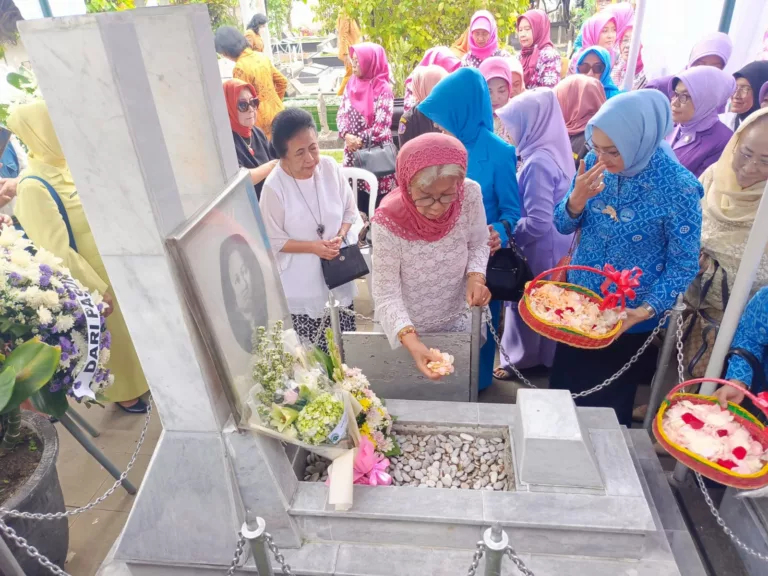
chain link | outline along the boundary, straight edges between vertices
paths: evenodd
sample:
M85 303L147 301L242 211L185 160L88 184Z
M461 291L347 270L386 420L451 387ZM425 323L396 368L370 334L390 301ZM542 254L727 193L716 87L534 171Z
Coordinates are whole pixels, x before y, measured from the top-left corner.
M38 551L37 548L29 544L26 539L18 535L13 528L9 526L0 518L0 532L3 532L9 540L13 541L18 547L24 549L29 556L33 558L41 565L49 569L54 574L58 576L70 576L69 574L54 564L45 556Z
M647 339L640 348L628 361L620 370L600 384L590 389L577 393L571 395L574 399L587 396L600 390L610 385L623 375L640 357L651 344L660 331L671 314L671 311L666 311ZM512 369L521 382L531 388L538 388L527 379L511 361L507 353L503 347L499 336L494 328L490 319L486 317L486 323L498 347L501 354L507 362L507 367ZM678 358L681 363L681 356L682 344L680 340L678 343ZM679 335L682 335L682 330L678 327Z
M677 350L678 374L678 384L679 384L685 381L684 368L684 356L683 329L684 321L682 311L677 318L677 341L676 346Z
M483 556L486 549L486 547L483 541L479 541L476 546L476 550L473 556L472 562L468 571L467 576L476 576L477 570L479 566L479 563Z
M127 477L129 472L134 466L140 450L145 440L146 434L150 423L153 406L152 399L150 395L144 424L135 450L125 470L115 482L110 489L99 498L82 507L71 510L61 513L32 513L0 508L0 516L5 515L14 518L20 518L38 520L53 520L77 515L87 511L93 508L104 501L116 491Z
M510 558L515 565L522 576L535 576L533 572L529 569L527 567L523 561L519 557L511 546L507 546L505 550L504 549L504 554Z
M272 552L277 562L280 564L282 573L287 576L294 576L290 566L286 562L284 557L277 546L274 542L272 536L267 532L264 533L264 538L270 551Z
M741 541L727 525L719 513L706 487L702 476L697 472L695 472L696 479L706 502L712 514L723 531L736 545L747 553L763 561L768 562L768 556L767 556L756 551Z
M236 544L236 547L232 562L225 576L232 576L238 568L240 560L243 554L245 545L246 539L242 532L238 532L238 540Z

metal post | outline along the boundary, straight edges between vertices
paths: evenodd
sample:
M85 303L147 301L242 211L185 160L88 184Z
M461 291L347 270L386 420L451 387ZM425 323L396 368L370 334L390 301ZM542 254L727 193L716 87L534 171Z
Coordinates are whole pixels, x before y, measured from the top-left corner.
M100 432L97 430L75 410L71 407L67 409L67 413L75 423L85 430L90 435L95 438L100 436Z
M21 567L18 563L4 539L0 536L0 574L8 576L25 576L25 574Z
M633 87L637 61L641 45L641 40L642 30L646 6L646 0L637 0L637 4L635 10L635 22L632 34L632 39L629 52L625 78L621 89L625 91L630 91Z
M508 535L504 532L499 524L495 524L492 528L488 528L484 533L483 539L486 549L486 556L484 576L501 576L502 562L505 551L509 544Z
M678 320L686 307L684 303L684 294L679 294L671 313L659 360L655 374L651 384L650 398L648 403L648 407L643 426L650 433L652 424L661 401L663 394L664 381L673 351L676 349L677 337Z
M40 5L43 17L44 17L48 18L53 16L51 8L48 0L39 0L39 5Z
M483 307L472 307L472 321L470 347L471 345L470 356L471 361L470 368L470 402L478 402L478 396L480 372L480 357L481 343L482 339L481 334L484 325L482 321L483 317Z
M719 25L719 31L727 34L729 31L735 7L735 0L725 0L724 2Z
M737 328L744 309L749 299L759 265L768 241L768 226L759 224L768 222L768 183L766 183L763 196L758 209L739 267L725 312L713 347L711 356L705 374L705 378L717 378L721 375L725 359ZM685 479L689 468L678 462L673 475L674 480L681 484ZM706 382L700 386L700 395L712 395L718 386L714 383Z
M333 294L329 291L329 300L327 305L329 309L332 331L335 340L343 361L344 356L342 336L339 307L339 302L334 298Z
M265 522L261 517L257 517L254 528L252 523L245 522L242 527L241 531L244 537L249 541L254 560L259 576L274 576L274 572L272 566L269 555L269 551L265 535Z

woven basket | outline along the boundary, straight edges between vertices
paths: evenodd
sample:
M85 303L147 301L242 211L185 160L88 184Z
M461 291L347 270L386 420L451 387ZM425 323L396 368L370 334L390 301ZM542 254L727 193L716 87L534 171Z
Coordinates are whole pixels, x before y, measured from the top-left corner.
M740 474L702 457L670 441L664 431L662 424L663 418L667 410L676 403L687 400L695 404L714 404L718 402L716 397L680 392L685 387L705 382L711 382L736 387L732 382L717 378L700 378L684 382L672 389L663 402L653 422L653 431L656 438L671 456L693 470L710 479L725 485L742 489L756 489L768 485L768 463L759 471L750 475ZM768 448L768 431L756 417L739 405L728 402L728 409L739 423L747 429L755 440L761 443L764 450ZM768 416L768 410L763 406L764 402L747 390L738 387Z
M518 309L520 316L531 329L549 339L574 347L586 349L597 349L609 346L618 336L622 323L621 319L610 332L599 336L551 323L535 314L530 307L530 298L533 290L545 284L553 284L578 293L599 304L604 300L594 292L584 287L572 283L542 280L547 276L560 271L575 270L589 271L608 277L606 273L596 268L574 265L567 265L553 268L543 272L527 284L522 298L519 302Z

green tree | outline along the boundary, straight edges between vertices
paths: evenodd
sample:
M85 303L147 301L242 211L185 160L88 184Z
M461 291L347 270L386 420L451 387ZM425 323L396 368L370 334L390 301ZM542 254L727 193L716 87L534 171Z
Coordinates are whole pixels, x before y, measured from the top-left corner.
M86 0L85 3L87 12L90 13L108 12L115 11L120 11L132 9L135 7L133 0Z
M266 0L266 6L268 21L268 25L270 33L277 42L282 38L282 34L284 27L291 28L291 21L290 17L293 0Z
M365 39L379 43L385 48L395 81L395 94L402 94L406 77L418 63L427 49L440 45L452 45L468 27L471 15L478 9L488 9L495 17L499 27L500 44L504 44L514 30L517 16L529 8L529 0L395 0L388 2L377 0L319 0L314 15L322 24L324 30L334 30L336 18L341 10L356 19L362 29Z

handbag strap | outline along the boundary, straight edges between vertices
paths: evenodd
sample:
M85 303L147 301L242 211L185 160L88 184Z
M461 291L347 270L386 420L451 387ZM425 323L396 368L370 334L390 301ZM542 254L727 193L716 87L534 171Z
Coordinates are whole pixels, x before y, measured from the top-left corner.
M515 246L515 242L510 223L506 220L501 220L501 223L505 230L507 234L510 247L514 247Z
M59 195L53 187L45 180L37 176L26 176L20 180L20 183L28 179L36 180L43 184L53 199L56 205L60 215L64 222L67 230L69 243L70 248L76 252L77 252L77 247L73 232L67 212Z
M728 362L732 356L738 356L745 360L751 367L753 374L752 384L749 388L757 391L766 390L766 376L763 365L753 353L748 350L741 348L731 348L725 357L724 372L727 370Z

